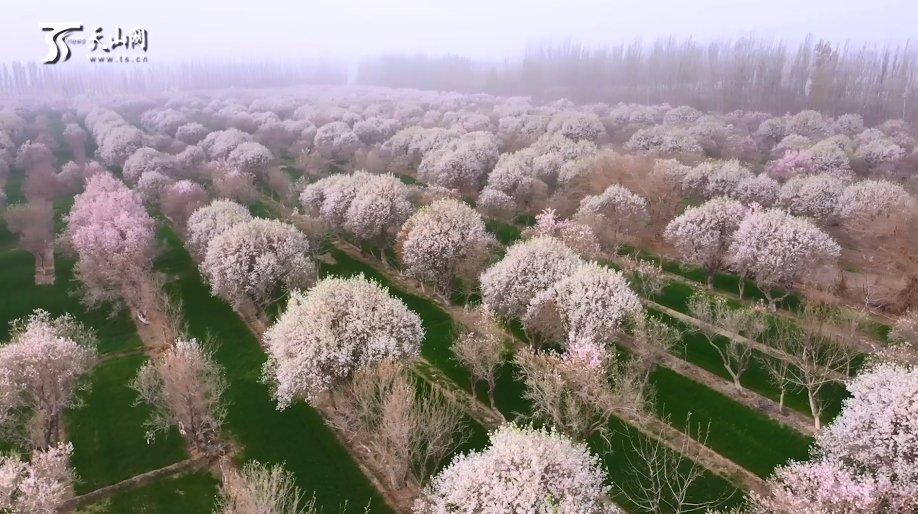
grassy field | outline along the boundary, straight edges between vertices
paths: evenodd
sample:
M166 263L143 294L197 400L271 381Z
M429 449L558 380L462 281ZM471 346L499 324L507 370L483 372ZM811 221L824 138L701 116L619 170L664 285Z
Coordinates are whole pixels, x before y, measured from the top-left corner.
M316 494L317 504L329 512L337 512L347 501L347 512L360 512L369 501L373 512L386 513L391 511L317 412L302 401L280 412L261 378L261 368L267 357L256 339L244 323L224 301L211 296L190 257L173 231L167 227L160 231L166 251L158 263L157 268L171 274L173 279L168 285L169 291L183 299L191 335L202 340L211 335L220 343L215 357L223 367L230 385L227 391L229 410L225 426L225 434L235 440L242 448L239 461L254 459L266 464L284 463L286 468L295 474L299 485L307 495Z
M806 460L812 439L783 426L764 415L705 386L666 368L658 367L651 374L650 382L655 390L655 409L659 417L666 419L672 425L685 433L689 427L693 432L699 423L704 427L710 427L707 445L720 454L763 478L770 476L775 467L786 463L789 459ZM691 427L686 426L686 417L691 414Z
M180 439L176 433L147 445L142 424L147 412L144 407L132 407L136 394L126 386L146 357L138 354L121 357L101 363L91 374L92 390L85 396L85 405L80 409L67 411L66 430L75 447L72 464L81 481L76 484L76 493L81 494L187 458ZM87 311L72 292L76 284L73 278L73 261L55 256L55 284L36 286L34 282L35 263L31 254L15 245L15 238L0 220L0 241L8 242L0 252L0 290L11 293L0 294L0 340L7 340L9 321L30 314L35 308L42 308L57 316L69 312L86 325L95 329L99 339L99 351L103 354L141 348L142 344L125 310L112 317L107 309ZM58 217L70 204L66 201L57 201Z
M218 488L218 480L206 470L202 470L172 478L162 479L147 485L122 492L109 499L79 509L78 514L205 514L213 511Z
M74 448L71 463L81 479L75 486L77 494L83 494L145 472L164 467L187 458L182 439L177 430L173 429L165 436L161 435L152 443L147 444L143 424L148 417L149 411L145 405L133 405L138 395L126 385L133 379L146 357L141 354L125 356L103 362L92 373L92 389L86 399L86 404L83 408L67 412L67 429Z

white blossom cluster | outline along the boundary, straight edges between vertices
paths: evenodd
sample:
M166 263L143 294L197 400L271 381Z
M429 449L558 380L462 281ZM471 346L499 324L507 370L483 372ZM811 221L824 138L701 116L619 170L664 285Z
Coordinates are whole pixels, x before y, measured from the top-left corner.
M906 153L904 149L890 139L885 138L881 139L875 139L858 146L854 156L863 161L872 169L883 171L891 171Z
M360 240L371 241L384 245L389 241L395 239L402 224L412 215L414 208L409 199L410 192L405 184L392 174L378 175L368 175L356 185L353 198L350 202L344 215L343 228Z
M807 220L793 216L780 209L752 209L742 221L735 233L729 252L732 266L753 276L761 288L780 288L789 290L807 273L819 265L830 263L839 257L841 249L831 237Z
M546 128L548 134L558 134L567 138L573 141L595 141L605 134L605 130L599 118L595 114L572 111L563 111L552 116Z
M419 353L424 334L420 317L408 309L402 301L391 296L388 289L360 275L350 278L326 278L305 293L293 292L285 310L265 335L264 340L270 356L263 370L264 378L275 387L273 393L280 409L287 407L295 400L302 398L312 404L338 384L350 379L356 371L384 359L407 360L415 358Z
M264 169L273 158L272 152L263 145L259 143L250 141L242 143L235 147L230 153L227 158L228 163L238 169L243 173L249 173L256 174Z
M319 127L314 138L314 144L317 148L327 150L332 156L344 156L349 155L358 149L361 143L359 137L354 132L348 124L342 121L335 121Z
M918 508L918 437L918 369L892 364L878 364L861 373L846 386L852 397L845 400L841 414L817 436L816 455L830 462L838 462L850 469L865 473L881 482L888 482L895 497L905 502L902 508ZM911 510L895 510L895 512L908 512Z
M830 133L830 124L821 113L811 110L803 110L789 117L787 125L787 130L789 135L798 135L817 139L827 137Z
M793 215L811 218L819 224L824 225L832 221L839 206L839 200L845 188L845 183L834 176L825 174L818 175L808 175L793 177L782 186L778 196L777 205L785 209Z
M437 201L422 208L409 218L402 227L399 238L400 244L400 255L404 270L407 275L417 279L438 284L442 287L448 287L460 272L462 265L480 266L487 257L487 249L497 243L486 230L484 223L479 214L462 202L450 199Z
M129 184L136 185L143 174L151 172L155 172L167 176L171 176L177 164L173 156L158 151L152 148L143 147L136 150L123 164L123 176L125 181Z
M845 114L838 117L832 125L833 132L837 134L843 134L850 137L853 137L862 132L865 128L863 117L858 114Z
M627 148L641 154L654 155L693 154L701 154L703 150L699 142L684 129L655 125L648 128L641 129L634 133L626 144Z
M690 128L702 116L702 112L689 106L684 105L673 108L666 112L663 119L663 124L669 126L684 128Z
M584 262L575 252L556 239L549 237L538 237L517 243L510 247L503 259L486 270L480 277L480 284L483 303L488 310L509 318L519 318L524 315L533 297L574 272Z
M777 181L770 177L766 173L762 173L751 177L745 177L738 182L734 191L730 196L746 204L756 203L764 207L770 207L775 203L778 197L781 186Z
M728 257L727 253L733 241L734 235L748 210L738 201L726 198L714 198L697 207L690 207L667 225L663 235L665 241L674 247L684 260L701 266L711 275L723 269Z
M175 132L175 139L189 145L196 145L202 141L210 132L206 127L199 123L192 122L183 125L177 128Z
M562 330L566 333L566 342L570 344L576 341L589 340L604 344L611 343L615 335L620 332L625 321L639 314L643 309L640 299L630 288L628 282L620 272L590 262L582 265L570 275L559 280L533 297L522 319L524 326L536 323L549 312L557 316L560 320Z
M307 238L293 226L279 221L257 219L235 224L213 238L208 245L204 260L200 265L202 273L210 283L213 294L233 303L248 299L263 307L272 301L278 285L282 285L288 290L304 288L315 280L316 266L310 259L310 246Z
M108 166L122 166L131 155L145 144L144 134L138 129L130 125L118 114L112 110L101 108L94 108L84 117L84 124L91 132L98 146L97 154Z
M708 199L723 196L734 197L737 193L738 185L743 181L755 178L754 174L736 160L730 161L709 161L699 164L686 173L683 179L682 186L684 190L700 197Z
M611 223L623 225L640 225L647 221L648 215L648 204L644 198L617 184L613 184L607 187L601 194L586 196L581 201L575 217L580 219L591 218L603 218Z
M483 514L525 513L540 514L614 514L620 511L606 502L605 497L610 490L598 458L592 455L584 443L576 443L559 433L520 427L511 424L502 426L490 435L490 447L480 452L459 455L431 481L414 505L415 514L446 514L459 512Z
M841 219L846 221L859 220L872 220L880 217L884 217L907 208L913 205L914 200L903 187L892 182L881 180L863 180L847 186L841 194L838 201L836 214Z
M178 128L188 123L186 116L182 113L173 109L158 110L154 109L145 112L141 115L140 120L141 127L152 133L159 133L167 135L171 137L176 135Z
M197 146L201 148L211 160L223 159L227 159L235 148L244 143L253 141L253 137L249 134L235 128L231 128L226 130L213 132L209 133Z
M497 161L500 154L496 138L488 132L470 132L438 148L425 153L418 168L418 178L425 183L456 189L474 191L480 190Z
M210 241L228 229L238 224L251 221L252 217L248 209L234 202L225 200L215 200L208 205L195 210L188 219L186 229L188 234L186 243L191 253L203 258L205 254Z

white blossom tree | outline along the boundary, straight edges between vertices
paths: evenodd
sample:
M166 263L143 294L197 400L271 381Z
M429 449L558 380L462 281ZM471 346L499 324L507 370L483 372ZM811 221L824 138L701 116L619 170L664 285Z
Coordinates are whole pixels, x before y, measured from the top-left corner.
M740 202L725 198L715 198L697 207L690 207L682 214L670 222L663 233L664 240L673 246L684 260L701 266L707 274L707 286L709 290L713 289L715 275L726 267L728 256L727 252L733 241L734 235L746 213L747 209Z
M391 296L386 288L361 276L350 278L326 278L305 293L293 292L286 309L265 335L265 343L268 348L269 358L263 369L264 379L272 384L279 408L284 408L300 397L311 403L319 401L322 394L351 379L357 370L384 359L409 360L418 355L424 335L420 317L405 306L403 302Z
M457 456L452 463L439 473L424 490L414 507L415 514L446 514L455 511L459 505L462 511L484 514L496 514L510 512L529 512L538 514L587 512L595 514L605 513L614 514L620 511L604 499L610 489L605 483L606 477L597 457L591 455L585 443L576 443L555 432L505 425L491 434L489 447L482 451Z
M68 315L52 318L47 311L36 310L32 315L13 321L10 326L10 340L0 348L0 425L10 438L18 440L35 449L46 449L62 440L62 424L65 409L80 407L79 393L89 385L85 379L97 360L95 334Z
M774 310L777 303L787 297L802 278L818 266L834 262L840 255L840 247L830 236L805 219L795 217L780 209L754 210L749 212L738 226L729 249L731 266L755 278L756 284L768 300L769 308ZM775 289L783 289L783 294L776 296Z
M388 248L395 239L402 225L413 213L414 208L409 199L409 191L406 185L394 175L386 174L384 175L368 175L366 181L358 184L355 194L344 215L344 228L359 240L375 243L382 251ZM380 259L386 262L381 254Z
M423 207L404 223L399 236L399 253L405 274L421 281L434 283L437 290L447 301L455 288L455 281L462 270L471 267L481 271L488 257L488 249L496 243L492 236L486 231L484 222L476 212L465 204L456 200L444 199ZM470 290L474 284L464 284Z
M516 244L510 247L503 259L489 268L480 277L482 299L485 307L500 316L511 318L518 318L524 315L532 299L539 293L547 289L559 280L573 273L583 262L575 252L556 239L549 237L537 237Z
M856 222L870 222L882 217L888 217L893 213L907 209L914 204L914 200L903 187L892 182L881 180L862 180L846 187L838 199L836 214L843 222L851 223Z
M201 259L206 255L207 247L212 240L226 230L238 224L251 221L252 217L248 209L241 205L231 201L223 200L215 200L208 205L198 209L188 218L187 227L187 245L192 254Z
M643 311L640 299L630 288L628 282L620 272L590 262L582 265L571 274L559 280L533 297L522 319L523 325L529 333L548 335L556 342L569 345L578 340L589 339L604 344L610 344L628 321Z
M832 175L821 174L819 175L808 175L793 177L782 186L778 196L777 205L785 209L790 213L796 216L808 217L822 225L828 224L835 218L835 214L839 207L839 200L845 189L845 183Z
M211 286L213 294L237 305L247 300L262 309L275 300L278 287L282 285L288 290L306 287L315 280L316 266L310 258L309 240L293 226L279 221L256 219L236 224L214 237L207 246L207 251L200 267Z
M918 394L918 368L892 364L878 364L864 370L846 386L852 397L845 400L841 414L818 435L816 454L829 462L837 462L851 470L864 473L880 482L889 482L894 503L902 502L898 507L906 510L892 510L888 512L906 512L918 507L918 460L914 459L918 451L918 403L914 400Z

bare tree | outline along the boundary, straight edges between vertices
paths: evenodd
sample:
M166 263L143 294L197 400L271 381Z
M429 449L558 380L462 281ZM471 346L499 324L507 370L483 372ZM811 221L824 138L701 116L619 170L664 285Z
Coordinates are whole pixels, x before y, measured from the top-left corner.
M645 315L637 319L635 324L634 335L635 356L633 362L640 370L642 378L643 387L647 387L650 375L654 367L662 362L674 349L682 344L683 331L675 326L653 316Z
M688 305L689 314L701 323L690 324L690 331L702 334L718 353L725 369L731 377L737 391L743 391L740 379L748 368L753 354L753 347L742 339L743 334L750 339L760 336L767 328L767 323L761 313L753 309L740 308L732 309L725 298L698 291L689 298ZM723 338L719 335L721 330L728 332L731 336Z
M807 391L810 408L814 419L814 426L818 431L821 427L821 415L825 406L825 399L820 393L826 384L840 379L839 375L846 376L857 353L854 349L837 341L837 310L825 305L809 303L804 307L799 326L783 323L778 325L777 333L773 339L772 346L785 355L792 365L788 369L788 379L790 383Z
M9 207L4 214L8 227L11 231L19 234L20 244L34 256L37 270L39 268L44 275L44 261L53 238L54 213L51 202L42 199L38 199L29 203Z
M468 436L461 412L454 403L432 392L422 393L417 390L402 364L387 360L356 372L352 381L332 393L333 414L330 421L336 428L365 449L367 458L379 469L385 473L391 486L396 490L404 488L410 480L422 486L432 469L437 469L444 458L466 440Z
M690 457L697 442L705 446L710 430L710 424L704 428L699 424L692 435L691 414L686 417L687 432L673 448L666 445L667 437L661 429L656 433L647 435L629 433L627 443L622 442L623 452L628 462L627 471L632 480L622 481L617 488L625 498L639 507L641 511L657 514L679 514L706 511L724 502L728 498L722 498L712 501L694 502L689 499L689 492L693 485L706 474L706 470ZM607 444L611 446L610 440L606 439Z
M769 378L772 384L780 390L779 403L779 413L783 415L785 412L784 404L787 391L791 385L791 364L787 359L774 357L762 354L759 359L759 361L769 374Z
M254 461L249 462L240 471L230 461L226 460L221 465L223 481L214 514L313 514L317 512L314 499L306 501L301 491L296 485L296 481L292 472L287 471L279 464L270 467Z
M222 370L214 360L211 348L192 339L187 341L177 341L175 346L146 362L130 386L140 394L137 403L143 401L152 407L151 417L146 423L148 440L153 440L158 432L167 432L175 425L195 449L205 454L213 453L226 412L222 396L227 386Z
M488 385L488 397L491 408L495 408L495 402L494 395L498 376L506 354L505 344L498 328L489 314L479 309L476 313L479 317L472 327L465 328L463 333L456 337L452 346L452 350L456 358L469 372L474 396L475 394L475 385L483 380Z
M666 285L661 264L656 264L647 260L639 259L635 256L634 258L630 259L624 272L630 283L632 288L643 298L652 300L661 294Z
M583 441L589 439L594 433L607 431L609 420L614 413L643 411L646 403L642 378L635 368L624 363L615 354L604 349L593 348L580 352L573 344L566 354L562 355L552 352L537 353L530 349L520 350L514 358L519 374L526 387L523 397L532 403L532 412L524 417L551 424L571 437Z

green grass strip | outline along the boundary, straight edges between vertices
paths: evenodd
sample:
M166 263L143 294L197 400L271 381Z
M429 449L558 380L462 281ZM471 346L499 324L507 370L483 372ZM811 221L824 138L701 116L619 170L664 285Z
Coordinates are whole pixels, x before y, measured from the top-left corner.
M253 459L266 464L284 463L286 468L295 474L299 487L308 495L315 492L317 504L329 512L336 512L347 502L346 512L360 512L369 503L373 513L387 513L392 512L347 451L338 441L317 411L302 401L280 412L268 388L261 380L261 368L267 357L257 339L226 302L212 296L178 237L168 226L160 230L167 252L158 260L158 268L173 275L174 280L167 285L168 289L183 299L191 336L204 340L211 333L220 344L215 356L219 364L224 368L229 385L226 395L229 407L224 430L243 446L239 461Z
M71 463L81 480L75 484L76 494L83 494L180 461L188 457L184 449L182 438L176 429L172 429L169 434L158 436L154 442L147 444L143 424L148 419L149 409L144 405L133 406L138 394L126 385L133 379L146 357L140 353L121 357L103 362L92 373L92 387L84 407L67 413L67 430L74 447Z

